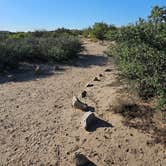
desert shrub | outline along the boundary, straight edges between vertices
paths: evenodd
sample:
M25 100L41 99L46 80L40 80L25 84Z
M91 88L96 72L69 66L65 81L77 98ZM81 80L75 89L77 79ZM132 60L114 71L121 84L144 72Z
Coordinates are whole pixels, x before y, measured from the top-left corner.
M111 33L111 32L115 32L117 29L117 27L113 25L109 25L105 23L101 22L97 22L99 23L96 23L93 25L85 29L83 29L81 33L80 33L83 37L88 38L99 40L107 40L111 39L109 37Z
M136 80L139 86L140 95L145 97L152 96L160 91L160 87L162 90L164 87L164 83L166 80L166 56L165 52L161 51L158 51L158 50L148 46L144 43L140 44L122 43L110 49L110 54L108 55L112 55L114 57L115 61L118 65L120 70L120 74L130 79L135 80Z
M109 26L105 23L101 22L103 23L95 23L92 28L92 36L100 40L104 40L105 39L105 35L108 31L109 30Z
M82 35L82 31L80 30L73 30L75 29L72 30L64 28L58 28L58 29L52 32L51 33L52 37L56 37L67 36L72 36L79 37L77 36Z
M39 49L41 52L43 58L44 56L46 60L47 59L53 61L59 61L68 60L73 58L81 51L82 47L80 42L78 38L72 36L68 36L64 35L56 38L51 38L41 39L39 42Z
M46 62L51 61L58 61L69 60L73 58L81 51L82 47L81 43L78 38L72 36L66 35L58 37L32 37L34 36L28 37L11 37L5 40L0 42L0 64L1 68L9 68L17 67L18 63L24 61L42 61Z
M126 77L131 80L135 81L140 95L142 97L145 99L156 96L158 100L158 105L162 110L165 106L166 102L166 41L166 25L165 18L166 8L154 7L148 20L139 19L135 24L130 24L130 25L119 28L112 34L108 37L110 40L113 39L117 42L115 47L113 45L108 54L112 56L119 68L121 75ZM157 9L156 14L153 10Z
M19 56L18 55L14 48L15 47L11 45L11 46L4 43L1 43L0 46L0 66L1 70L5 68L9 68L10 67L12 68L17 67L18 63Z
M97 22L99 23L96 23L92 26L82 30L82 33L81 33L83 37L88 38L100 40L105 40L105 39L109 40L110 39L109 36L110 32L115 31L117 29L116 26L112 25L108 25L108 24L101 22Z
M34 51L33 46L33 41L32 44L29 40L25 39L16 39L12 38L14 39L8 39L5 41L0 43L0 63L2 67L6 69L7 68L13 68L17 67L17 66L20 61L24 61L29 59L29 57L33 55Z
M0 41L4 41L5 40L9 37L10 33L11 32L2 32L1 30L0 35Z
M87 38L92 37L92 33L91 35L92 31L92 28L90 26L89 28L83 29L82 34L83 37Z
M105 39L107 40L111 40L112 41L117 40L118 28L113 25L112 26L111 24L109 29L105 34Z

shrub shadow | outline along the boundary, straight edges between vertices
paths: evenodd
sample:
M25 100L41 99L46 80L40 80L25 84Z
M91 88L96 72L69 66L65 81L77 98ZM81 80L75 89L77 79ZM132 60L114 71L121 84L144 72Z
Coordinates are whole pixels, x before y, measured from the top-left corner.
M159 143L165 146L166 148L166 128L162 128L156 125L156 124L154 121L154 117L155 111L150 106L146 105L129 104L127 105L123 105L122 108L123 108L119 113L124 117L123 124L129 127L131 127L139 130L144 133L148 133L152 134L152 139L151 144L154 144Z
M77 57L79 58L77 58L71 63L68 65L72 65L76 67L80 67L85 68L93 66L101 66L105 65L108 60L109 59L105 56L101 55L85 54L81 54Z
M58 67L54 65L44 64L33 64L25 63L20 65L18 69L9 70L4 72L5 73L0 74L0 84L6 83L9 82L22 82L26 81L35 80L41 78L45 78L53 75L56 74L58 75L63 73L66 70L62 67ZM35 69L37 65L38 66L41 68L41 72L38 74L35 73Z
M9 82L21 82L26 81L35 80L38 78L44 78L57 74L57 75L61 74L65 71L67 67L72 67L70 66L85 68L93 66L93 65L98 66L104 66L107 61L107 57L100 55L99 55L80 54L79 53L78 57L70 61L65 61L67 62L52 64L44 63L38 62L40 63L21 63L18 68L19 69L8 70L2 73L0 73L0 84L3 84ZM39 67L43 68L43 72L39 75L36 75L35 72L35 67L37 66L41 66ZM60 67L56 68L57 64Z

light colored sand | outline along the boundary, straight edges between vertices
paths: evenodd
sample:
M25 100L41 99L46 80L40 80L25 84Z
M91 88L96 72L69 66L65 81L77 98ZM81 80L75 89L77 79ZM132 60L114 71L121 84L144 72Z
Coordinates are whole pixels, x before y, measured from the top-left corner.
M34 79L22 82L13 82L0 84L0 165L4 165L27 166L31 165L38 166L46 165L59 166L75 166L72 162L72 157L75 152L80 151L98 166L112 166L110 165L122 166L126 165L133 166L152 166L166 165L166 153L163 147L157 144L151 147L147 146L146 141L152 139L150 135L141 133L135 129L128 128L121 123L122 117L112 113L109 109L109 105L114 101L117 94L118 86L107 86L116 81L115 76L115 71L106 74L104 70L109 67L114 68L112 65L106 63L106 58L102 52L107 48L95 43L86 42L85 45L87 50L73 66L64 66L65 71L56 72L52 75L44 78ZM102 125L96 126L92 132L88 133L81 127L80 122L83 112L79 110L74 110L71 105L73 94L78 95L85 89L88 91L88 97L83 101L95 107L96 115L101 119L113 125L113 127L102 127ZM93 82L95 87L85 88L85 84L101 73L104 74L100 82Z

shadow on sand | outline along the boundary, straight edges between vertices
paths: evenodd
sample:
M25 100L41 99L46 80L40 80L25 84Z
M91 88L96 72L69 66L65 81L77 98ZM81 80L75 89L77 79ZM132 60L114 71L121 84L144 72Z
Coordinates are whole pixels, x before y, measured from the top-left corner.
M18 69L9 70L4 72L5 73L0 74L0 84L6 83L9 82L22 82L26 81L35 80L41 78L45 78L50 76L54 74L60 74L65 70L62 68L57 69L59 70L55 70L55 66L46 64L31 64L25 63L20 65ZM41 70L39 74L36 74L35 70L36 66L39 66Z
M108 59L106 56L100 55L93 55L87 54L89 55L85 54L80 54L78 58L74 60L75 61L71 64L69 65L72 65L76 67L80 67L85 68L93 66L102 66L106 64Z
M107 128L112 127L114 126L110 123L104 120L97 117L96 117L93 123L87 130L87 131L92 132L96 131L98 128Z
M98 166L96 164L90 161L84 166Z
M30 63L24 63L20 64L18 69L11 70L5 71L7 72L0 73L0 84L6 83L9 82L19 82L35 80L39 78L45 78L56 74L58 75L63 73L69 67L74 67L87 68L93 66L101 66L105 65L107 61L107 57L100 55L94 55L80 54L78 57L69 62L63 63L54 64L40 63L34 63L36 64ZM42 73L40 75L36 75L35 73L35 69L37 65L38 66L42 69ZM56 66L59 66L57 70Z

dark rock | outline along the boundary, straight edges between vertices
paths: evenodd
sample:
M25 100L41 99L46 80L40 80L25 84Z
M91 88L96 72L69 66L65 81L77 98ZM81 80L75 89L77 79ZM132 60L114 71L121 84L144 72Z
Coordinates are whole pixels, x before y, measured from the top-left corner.
M84 90L81 94L81 97L84 98L87 96L87 91Z
M105 69L105 72L111 72L113 70L111 69Z
M89 164L90 161L89 160L87 157L80 153L75 153L74 160L75 165L78 166L87 166L85 165Z
M99 77L103 77L103 74L99 74Z
M92 80L95 81L99 81L101 80L97 77L96 77Z
M95 86L91 83L89 83L85 86L88 87L92 87Z

